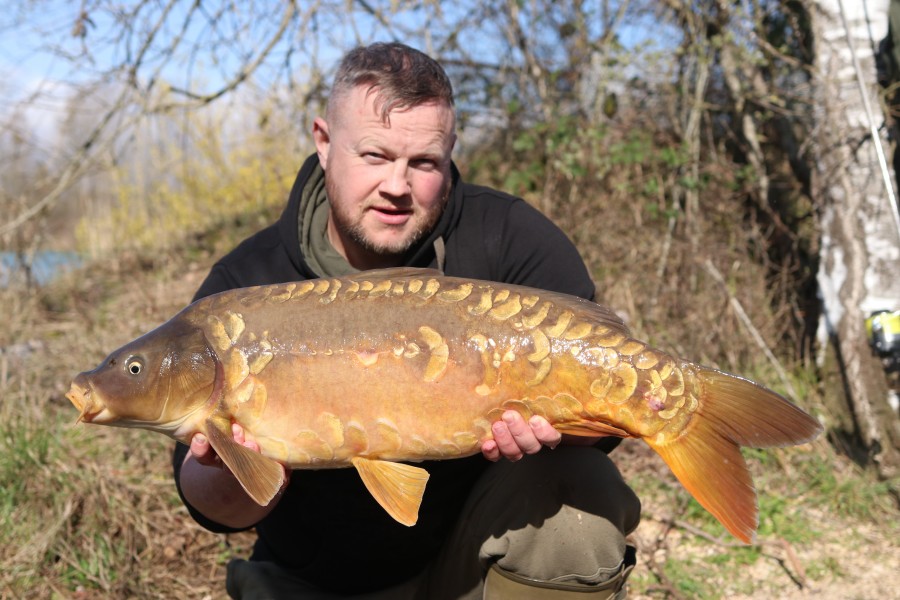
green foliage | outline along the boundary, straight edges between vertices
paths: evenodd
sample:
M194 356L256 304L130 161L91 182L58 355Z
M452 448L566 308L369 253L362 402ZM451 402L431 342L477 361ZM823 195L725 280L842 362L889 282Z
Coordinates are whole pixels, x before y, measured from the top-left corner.
M8 561L11 553L23 562L29 559L40 561L51 560L52 535L58 530L64 500L71 492L75 484L70 471L60 470L57 466L66 462L68 441L65 435L58 435L64 426L56 417L56 411L34 410L43 403L32 395L16 396L7 388L7 396L0 412L0 521L6 525L0 530L0 547L8 549L2 555ZM29 585L34 576L32 570L19 568L12 570L13 588ZM20 587L23 592L29 588Z
M896 502L892 497L892 491L898 489L899 479L881 481L872 479L857 471L856 467L844 465L838 470L832 461L811 459L801 463L799 475L800 479L826 501L833 511L855 518L872 522L878 522L896 509Z
M815 581L821 580L827 577L832 577L843 578L849 575L834 556L826 556L818 560L813 561L807 565L807 575Z
M562 117L552 122L539 123L532 127L518 132L510 145L515 155L509 164L516 165L508 171L502 184L505 189L513 190L521 194L534 193L543 185L547 176L551 173L570 180L586 176L593 164L604 138L604 130L600 128L584 128L582 122L574 117Z
M699 574L708 568L704 561L699 561L693 558L673 559L666 562L663 568L664 575L671 581L675 582L678 591L689 598L700 600L710 600L718 597L716 588Z
M796 498L797 497L776 492L770 494L764 490L759 499L759 536L763 539L771 539L780 538L791 543L804 544L812 543L821 535L803 510L805 505Z
M622 138L606 126L589 123L578 117L565 116L548 123L539 123L516 134L511 143L512 156L501 159L506 166L501 172L506 173L498 185L519 194L528 196L540 191L550 178L557 178L572 183L578 183L603 194L606 183L617 181L621 192L653 201L657 200L660 192L667 192L661 183L669 171L676 171L688 165L690 158L685 148L679 145L659 145L649 131L638 129L629 130ZM684 188L701 189L703 182L684 175L678 182ZM487 163L493 162L490 156L478 159ZM480 163L475 162L476 172L481 175Z

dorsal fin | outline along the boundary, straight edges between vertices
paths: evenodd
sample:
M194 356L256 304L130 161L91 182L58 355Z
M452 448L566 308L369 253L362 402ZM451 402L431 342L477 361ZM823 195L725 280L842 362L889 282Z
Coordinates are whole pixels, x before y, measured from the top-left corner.
M439 270L430 268L406 267L394 267L388 268L366 270L344 276L343 278L355 281L377 279L391 279L405 277L440 277L445 276L443 272Z

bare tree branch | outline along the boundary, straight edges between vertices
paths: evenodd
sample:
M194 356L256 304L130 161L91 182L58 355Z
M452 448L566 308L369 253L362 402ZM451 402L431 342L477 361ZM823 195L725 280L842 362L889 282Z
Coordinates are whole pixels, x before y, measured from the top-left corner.
M106 113L65 167L56 184L51 191L30 207L0 227L0 236L4 236L10 233L38 215L58 200L74 181L84 174L90 164L90 158L100 149L109 147L114 142L116 135L103 136L109 124L119 115L130 100L131 92L127 88L122 91L113 105ZM118 128L123 129L125 124Z
M279 27L272 35L268 43L259 53L253 61L242 67L235 77L216 91L208 94L200 94L175 86L168 86L171 92L182 95L197 102L193 105L203 105L208 104L235 90L239 85L245 81L263 64L277 44L281 41L285 33L296 15L296 4L290 0L286 5ZM158 106L156 110L163 111L190 105L183 103L166 103ZM321 2L316 1L309 8L307 12L307 18L317 12Z

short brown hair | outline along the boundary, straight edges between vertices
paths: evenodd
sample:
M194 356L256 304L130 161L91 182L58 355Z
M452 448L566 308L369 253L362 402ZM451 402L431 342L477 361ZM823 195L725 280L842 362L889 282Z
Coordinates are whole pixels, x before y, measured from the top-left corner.
M380 104L382 120L388 124L390 111L412 108L430 102L444 103L451 108L454 104L452 86L446 72L434 59L419 51L398 42L384 43L379 42L353 49L344 56L337 71L328 102L328 118L333 120L336 103L357 86L366 85L368 92L376 91L376 107Z

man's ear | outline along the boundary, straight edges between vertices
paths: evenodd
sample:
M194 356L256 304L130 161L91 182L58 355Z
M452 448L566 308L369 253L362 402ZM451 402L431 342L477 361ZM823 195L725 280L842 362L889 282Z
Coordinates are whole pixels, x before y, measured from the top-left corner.
M327 169L327 159L329 154L330 144L330 135L327 122L321 116L314 119L312 131L319 161L323 169Z

